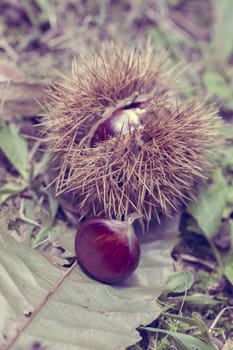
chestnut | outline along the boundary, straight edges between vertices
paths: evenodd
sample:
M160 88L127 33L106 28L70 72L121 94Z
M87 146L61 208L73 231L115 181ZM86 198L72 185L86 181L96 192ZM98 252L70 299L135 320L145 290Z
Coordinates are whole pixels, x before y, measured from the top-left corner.
M146 107L147 107L148 101L144 102L136 102L122 108L117 109L104 121L99 125L94 134L91 140L91 144L92 148L97 142L101 142L111 137L115 137L121 134L125 134L129 132L130 128L137 127L135 128L141 127L142 123L141 117L144 112Z
M139 264L140 254L140 247L132 225L132 220L124 221L102 218L94 218L88 220L81 224L77 231L75 239L75 249L78 262L81 268L91 277L101 282L109 284L114 284L124 280L133 273Z

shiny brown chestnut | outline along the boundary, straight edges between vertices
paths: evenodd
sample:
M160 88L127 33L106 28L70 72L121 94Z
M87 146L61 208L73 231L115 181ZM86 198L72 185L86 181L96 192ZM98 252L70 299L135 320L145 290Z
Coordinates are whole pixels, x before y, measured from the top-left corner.
M140 254L140 247L132 225L132 220L123 221L101 218L93 218L81 224L76 234L75 241L75 249L78 262L83 270L91 277L101 282L109 284L114 284L123 281L133 273L139 264Z

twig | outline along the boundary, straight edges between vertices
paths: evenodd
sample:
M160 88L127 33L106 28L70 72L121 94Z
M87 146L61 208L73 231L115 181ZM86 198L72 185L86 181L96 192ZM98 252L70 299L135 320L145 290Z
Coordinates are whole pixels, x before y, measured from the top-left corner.
M19 60L18 59L18 55L13 48L12 48L4 37L1 37L0 40L0 47L7 53L10 58L11 58L15 61Z
M215 270L216 266L216 264L206 261L203 259L197 258L193 256L186 254L182 254L181 253L180 258L183 260L194 263L198 263L212 270Z
M218 314L212 323L209 329L209 333L213 333L212 332L216 326L220 319L223 315L226 312L224 311L233 310L233 307L232 306L228 306L224 308L223 308Z
M171 11L170 13L170 17L173 22L183 30L185 31L191 36L195 39L208 40L209 38L209 31L207 30L202 29L193 23L187 18L182 14L177 11Z
M41 228L42 226L38 223L35 221L28 218L24 215L24 199L22 199L20 203L19 215L19 219L31 225Z

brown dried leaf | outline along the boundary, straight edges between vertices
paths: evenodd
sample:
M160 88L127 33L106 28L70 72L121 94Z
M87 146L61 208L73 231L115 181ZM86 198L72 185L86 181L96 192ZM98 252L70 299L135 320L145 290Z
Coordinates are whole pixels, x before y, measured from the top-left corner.
M17 67L12 63L10 63L4 60L0 60L0 82L11 81L22 81L24 78L24 73Z
M38 113L40 106L39 102L42 102L45 95L45 91L48 86L46 82L35 82L23 81L17 82L0 82L0 102L1 108L0 112L2 117L6 120L10 120L17 116L32 116Z
M233 340L229 339L228 339L224 345L222 349L223 350L232 350L233 348Z

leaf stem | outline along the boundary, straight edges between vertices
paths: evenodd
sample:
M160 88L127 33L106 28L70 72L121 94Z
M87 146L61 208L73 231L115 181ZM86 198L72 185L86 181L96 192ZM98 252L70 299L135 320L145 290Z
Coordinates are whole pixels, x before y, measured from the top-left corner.
M67 277L72 271L76 265L76 260L71 267L65 272L55 285L47 294L44 298L44 299L33 312L32 314L25 323L18 331L17 333L10 341L4 349L5 350L10 350L11 348L20 336L23 331L27 328L37 315L46 304L48 301L53 295L61 285Z
M205 236L211 248L211 250L212 250L219 267L219 273L220 277L222 275L224 271L224 267L222 259L218 250L216 247L216 246L211 238L209 238L206 234Z

